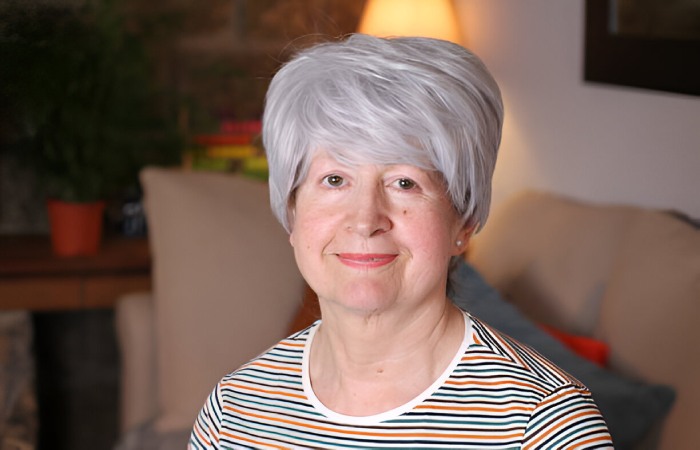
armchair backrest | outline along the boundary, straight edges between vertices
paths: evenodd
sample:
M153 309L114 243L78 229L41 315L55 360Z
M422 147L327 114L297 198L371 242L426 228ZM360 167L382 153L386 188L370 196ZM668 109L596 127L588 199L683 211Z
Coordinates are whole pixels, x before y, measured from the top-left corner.
M669 385L675 388L677 397L673 408L665 423L660 448L667 449L692 448L700 439L700 428L693 424L700 415L700 388L695 380L700 379L700 360L695 349L700 346L700 230L666 212L623 206L594 205L540 192L526 192L515 197L497 209L470 246L468 259L487 281L532 319L570 332L594 337L604 341L610 346L610 368L618 373L649 382Z
M142 172L141 179L144 190L153 266L155 334L156 338L159 415L155 425L159 432L191 427L207 396L221 378L284 337L302 299L304 284L296 266L287 235L270 211L267 185L263 182L232 175L149 168Z

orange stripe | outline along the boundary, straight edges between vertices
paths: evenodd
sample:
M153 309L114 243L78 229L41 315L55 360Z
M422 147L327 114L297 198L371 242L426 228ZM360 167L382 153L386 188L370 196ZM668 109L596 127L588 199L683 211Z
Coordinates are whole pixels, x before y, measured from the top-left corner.
M503 361L508 362L512 361L502 356L487 356L475 355L471 355L469 356L465 356L460 360L463 361L470 361L475 360L477 361L490 360L502 362Z
M284 346L296 348L303 348L305 347L305 343L296 343L285 341L283 341L279 343L280 346Z
M270 448L275 448L281 450L291 450L291 447L286 447L273 444L267 444L244 437L245 436L236 435L229 433L222 432L222 434L228 437L235 439L239 439L243 441L251 443L259 446L266 445Z
M510 407L506 406L498 408L499 407L487 407L465 406L428 405L427 405L417 405L414 409L423 409L447 411L462 411L495 412L501 412L519 411L528 412L533 409L529 407Z
M298 394L289 393L281 391L273 390L267 390L263 389L244 386L232 383L222 383L222 387L230 387L237 388L250 391L259 392L272 395L281 395L294 398L302 399L306 399L306 396Z
M226 409L241 415L253 417L258 419L278 422L298 427L314 429L319 431L358 436L375 437L408 438L438 438L461 439L474 439L479 438L484 439L484 435L450 434L428 433L390 433L372 432L352 430L345 430L311 424L312 423L299 422L287 419L262 415L249 412L244 412L235 408L230 407ZM490 436L486 438L495 440L521 437L521 433L515 433L510 435Z
M594 443L611 442L609 435L601 435L603 436L594 437L578 443L573 447L570 449L573 450L580 448L586 448L590 444ZM601 432L608 432L601 427Z
M257 366L264 367L270 369L285 371L300 373L302 369L295 367L288 367L280 366L269 364L259 362L255 362L250 365L253 366Z
M474 333L472 333L473 340L476 345L483 345L483 344L478 337L478 336L475 331Z
M544 406L550 403L556 402L557 401L561 398L566 396L571 395L572 392L569 390L565 390L567 391L561 391L554 395L541 402L540 405ZM577 389L574 389L577 391L581 392Z
M597 414L591 411L584 411L577 414L568 417L563 421L557 421L554 427L547 430L548 432L544 434L541 434L538 438L533 441L526 444L523 449L531 448L544 439L548 438L552 433L556 433L565 428L567 424L581 417L588 416L596 416Z
M194 427L194 430L202 441L204 441L207 445L211 445L211 441L204 436L199 429L199 427Z
M465 385L488 386L503 386L514 385L537 390L545 394L547 391L534 384L516 381L487 381L469 380L459 381L451 380L447 380L444 384L456 385L460 386Z
M209 430L210 433L213 437L214 441L216 441L217 445L220 441L219 437L218 435L210 425Z

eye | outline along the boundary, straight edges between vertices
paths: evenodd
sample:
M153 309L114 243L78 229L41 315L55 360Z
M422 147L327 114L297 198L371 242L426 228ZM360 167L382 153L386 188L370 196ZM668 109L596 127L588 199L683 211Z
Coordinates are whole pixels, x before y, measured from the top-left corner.
M410 190L416 187L416 183L412 180L407 178L403 178L399 179L395 182L396 186L403 190Z
M342 176L333 174L334 175L329 175L324 178L323 181L324 184L331 187L340 187L344 185L345 181L343 177Z

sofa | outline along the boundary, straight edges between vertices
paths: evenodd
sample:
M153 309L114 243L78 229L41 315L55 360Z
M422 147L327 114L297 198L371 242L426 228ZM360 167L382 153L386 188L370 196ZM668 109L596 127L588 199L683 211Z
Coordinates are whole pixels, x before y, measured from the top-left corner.
M700 359L694 349L700 340L695 320L700 317L700 233L691 222L665 212L630 207L591 205L544 193L529 192L518 196L495 210L483 231L473 238L467 254L451 275L452 300L477 316L537 349L589 385L608 422L615 427L616 448L694 449L700 438L700 391L694 382L700 378ZM293 331L317 318L315 298L297 271L286 233L269 212L266 183L233 175L150 168L141 172L153 265L153 292L132 293L120 299L116 309L117 331L122 361L120 450L184 448L194 420L207 395L221 377ZM550 329L602 343L609 352L607 367L600 367L579 354Z

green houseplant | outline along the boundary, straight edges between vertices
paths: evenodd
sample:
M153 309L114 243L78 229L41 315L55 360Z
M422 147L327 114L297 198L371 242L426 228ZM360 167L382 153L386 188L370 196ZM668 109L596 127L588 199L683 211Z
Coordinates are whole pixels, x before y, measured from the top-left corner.
M36 173L50 199L84 205L89 202L101 202L125 189L137 186L137 173L146 164L171 164L179 159L181 147L171 106L164 102L153 81L146 56L138 39L128 33L111 0L101 0L87 3L7 2L0 11L0 107L6 144L20 160L28 164Z

